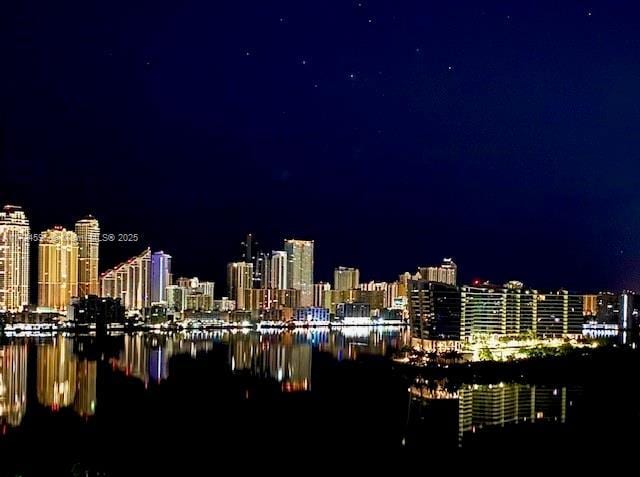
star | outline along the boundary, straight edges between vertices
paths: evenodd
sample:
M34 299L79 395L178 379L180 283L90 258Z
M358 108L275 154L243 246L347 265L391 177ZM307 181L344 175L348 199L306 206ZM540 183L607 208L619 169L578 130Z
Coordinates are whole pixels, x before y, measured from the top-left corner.
M590 16L588 17L592 16L592 11L588 10L590 11L587 11L587 16Z
M374 18L369 18L368 21L369 24L372 24L374 22Z
M448 68L449 71L452 71L453 70L453 66L451 65L449 65Z

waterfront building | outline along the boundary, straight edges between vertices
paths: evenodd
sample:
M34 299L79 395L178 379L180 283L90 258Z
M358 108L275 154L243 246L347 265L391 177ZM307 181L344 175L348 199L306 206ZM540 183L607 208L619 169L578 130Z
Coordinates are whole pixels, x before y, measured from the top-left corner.
M228 290L230 298L236 302L236 308L239 310L245 310L245 304L244 299L245 295L244 291L252 289L253 281L253 264L249 262L233 262L228 264L227 271L227 280Z
M175 311L180 313L184 312L187 308L187 298L189 289L179 285L170 285L166 287L167 307L170 310Z
M100 277L101 291L101 296L106 297L119 298L126 311L140 311L146 308L150 305L151 273L150 275L151 263L151 250L148 248L139 255L131 258L125 262L117 266L102 273Z
M16 312L21 310L29 304L30 266L30 239L31 241L29 222L21 207L8 205L0 211L0 311Z
M78 239L75 232L67 230L60 226L56 226L52 229L44 231L40 236L39 249L38 276L38 307L65 311L70 303L71 298L78 295Z
M93 295L97 295L100 293L99 274L99 255L100 229L98 221L90 215L76 222L75 227L75 232L78 238L78 296Z
M451 258L444 258L442 264L438 266L424 267L419 267L418 272L420 278L429 281L438 282L456 286L457 280L457 266Z
M331 287L330 283L326 282L320 282L315 284L314 285L314 295L313 306L316 307L326 308L330 308L331 302Z
M171 256L161 251L153 252L151 259L151 303L166 303L166 287L170 285L171 265Z
M84 296L73 298L70 305L67 318L79 324L100 324L105 325L111 323L124 323L125 319L125 310L121 303L119 298L104 297L100 297L93 295L84 295Z
M270 271L270 278L267 286L263 286L262 288L267 288L286 289L288 285L288 277L287 273L288 269L288 260L286 251L273 251L271 255L269 271Z
M287 254L288 265L287 270L287 288L292 289L297 289L301 291L301 306L309 306L313 305L313 290L314 258L314 242L310 241L289 239L285 241L284 248Z
M236 304L235 300L230 299L227 297L223 297L219 300L214 300L213 307L213 311L228 312L233 312L236 308Z
M302 322L328 322L330 319L330 314L328 308L314 307L305 307L301 308L296 308L294 316L295 321Z
M334 270L334 289L339 291L343 291L355 289L359 288L359 270L356 268L346 267L340 266Z
M284 308L296 308L300 306L301 296L301 291L293 289L280 289L269 288L265 289L244 289L244 309L252 311L259 310L264 310Z
M369 304L365 303L340 303L336 305L336 317L341 320L345 321L366 320L370 319L371 315L371 309Z
M431 341L436 340L458 341L461 337L461 295L457 287L443 283L424 280L410 280L408 284L409 292L408 303L412 337L412 341L417 340L418 345L427 340Z
M596 316L597 312L598 295L594 294L588 294L583 296L583 316L588 319Z

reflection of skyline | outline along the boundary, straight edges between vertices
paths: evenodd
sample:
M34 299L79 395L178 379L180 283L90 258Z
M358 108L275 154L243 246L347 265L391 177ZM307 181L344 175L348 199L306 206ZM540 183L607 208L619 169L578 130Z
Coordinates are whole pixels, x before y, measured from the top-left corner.
M338 360L355 360L362 354L385 355L392 349L399 349L407 342L408 336L404 330L387 330L379 328L351 327L344 327L339 329L322 328L318 329L283 331L279 330L259 332L227 333L222 336L222 341L229 342L229 361L232 371L248 370L255 376L274 379L282 385L282 390L286 392L297 391L307 391L311 389L312 350L329 353Z
M51 343L39 344L37 348L37 399L43 405L57 412L60 408L73 406L74 411L81 416L92 416L95 412L97 400L97 361L80 359L73 352L73 339L60 336L56 336Z
M539 422L549 422L562 424L566 423L567 407L572 404L567 399L567 386L543 386L515 383L461 385L457 390L446 386L446 380L414 384L410 387L411 405L415 418L419 415L421 420L428 421L434 412L451 417L450 422L457 416L458 446L462 446L466 437L483 429L518 424L529 424Z
M0 347L0 423L5 423L13 427L18 426L21 422L25 414L27 401L27 345L23 343L21 344L14 344Z
M213 348L213 342L211 338L205 335L191 337L183 335L152 335L141 333L123 335L124 341L123 348L117 359L112 360L113 366L124 372L127 376L131 376L139 379L145 383L154 382L159 383L169 377L169 361L174 355L187 354L195 358L197 353L209 351Z
M274 379L281 384L282 390L286 392L306 391L310 390L311 380L311 373L312 351L310 342L299 342L293 334L263 334L251 332L246 334L232 334L229 338L229 361L232 372L247 370L255 376Z
M55 410L70 406L73 402L76 390L76 359L73 353L73 344L72 339L56 336L51 343L39 345L37 349L37 398L41 404Z

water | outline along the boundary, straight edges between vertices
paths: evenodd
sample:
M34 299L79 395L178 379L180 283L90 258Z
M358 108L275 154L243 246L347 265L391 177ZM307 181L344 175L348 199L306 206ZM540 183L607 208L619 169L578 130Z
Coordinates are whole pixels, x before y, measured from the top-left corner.
M407 457L404 462L437 461L445 453L469 456L490 452L563 455L580 448L621 449L635 441L620 437L622 432L638 430L640 403L636 376L628 371L638 363L635 353L621 362L619 356L602 358L590 369L550 376L534 372L517 380L488 379L485 373L448 376L445 369L435 374L407 372L389 358L409 340L405 328L357 328L337 330L118 335L100 339L89 336L59 336L6 339L0 347L0 473L9 475L203 475L230 462L241 467L314 462L329 456L348 452L351 462L374 463L383 456Z

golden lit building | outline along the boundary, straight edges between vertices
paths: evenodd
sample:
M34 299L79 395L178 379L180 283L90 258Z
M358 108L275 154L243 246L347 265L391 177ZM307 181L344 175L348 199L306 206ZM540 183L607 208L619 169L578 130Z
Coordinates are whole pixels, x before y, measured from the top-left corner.
M150 299L151 277L150 271L151 267L151 249L147 248L144 252L111 269L106 271L100 275L100 294L104 297L120 298L122 304L127 311L138 310L142 310L150 305Z
M79 251L78 252L78 292L79 296L92 295L99 295L100 290L98 269L99 263L99 253L100 231L99 224L97 220L91 216L89 216L75 223L75 231L78 238Z
M246 306L244 301L245 297L245 291L253 288L253 264L248 262L233 262L228 264L227 271L227 282L229 295L231 299L236 301L236 308L239 310L244 310Z
M72 297L78 296L78 237L73 231L69 231L59 226L44 232L40 235L39 251L38 294L38 307L55 309L65 311L70 302Z
M314 272L314 241L287 239L284 244L284 248L287 254L287 288L292 289L296 289L301 291L301 306L312 306L314 298L313 282Z
M19 311L29 303L29 266L30 232L29 223L21 207L6 205L0 213L0 310Z
M357 268L345 267L340 266L334 270L334 289L340 291L344 291L359 288L360 285L359 280L359 271Z
M591 316L595 317L597 313L597 309L598 295L584 295L583 300L583 316Z
M300 306L301 294L300 290L290 289L260 288L262 289L245 289L243 301L245 310L255 311L258 310L266 310L286 308L294 309Z

